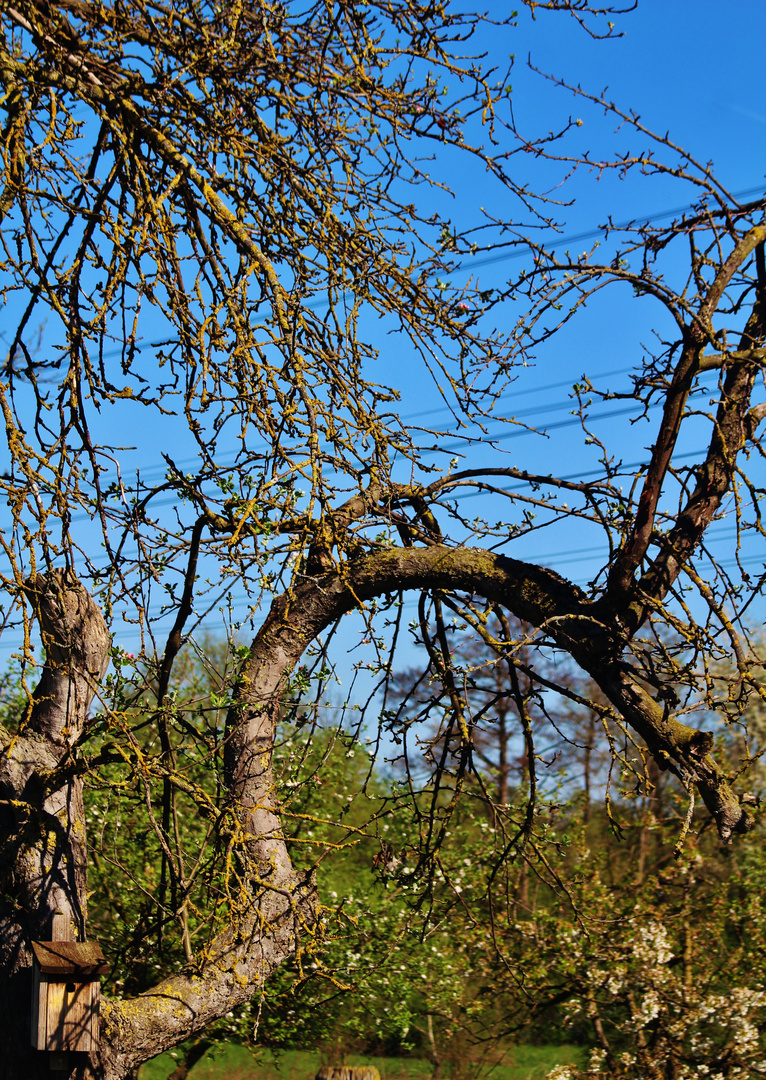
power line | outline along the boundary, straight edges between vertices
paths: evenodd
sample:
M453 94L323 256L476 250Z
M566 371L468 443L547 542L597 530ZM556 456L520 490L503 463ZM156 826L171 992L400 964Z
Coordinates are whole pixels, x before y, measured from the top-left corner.
M528 387L520 389L516 389L515 385L496 398L498 402L503 401L511 397L515 398L560 389L565 386L571 389L573 384L571 378L535 387ZM408 421L446 411L450 408L446 403L438 407L409 414L400 418L404 421ZM592 378L601 380L629 373L635 369L631 366L599 373ZM571 398L559 405L550 406L553 410L568 404ZM536 406L537 410L548 407ZM520 412L514 415L522 415Z
M485 442L493 446L497 443L531 434L547 435L548 431L583 425L583 420L579 415L562 420L553 422L547 425L544 430L538 431L521 425L512 431L499 434L495 436L483 436L479 438L470 435L460 436L453 443L446 443L437 448L441 451L447 451L460 448L466 441L474 443ZM598 415L591 415L587 418L589 423L611 419L633 413L635 409L635 403ZM657 407L656 403L649 408ZM425 450L430 448L417 448Z
M560 237L560 244L573 244L600 237L608 227L611 231L617 231L632 227L639 221L647 223L689 212L695 208L694 203L638 217L607 227L602 226L582 232ZM478 268L518 258L528 253L528 249L520 246L507 251L478 258L464 252L456 261L458 266L471 259L470 268ZM764 193L763 184L732 193L732 197L737 200L744 199ZM541 387L542 388L514 391L517 394L533 393L568 385L568 380ZM623 374L633 369L625 368L602 374L598 377L608 377L612 375ZM103 353L105 359L120 355L123 349L119 348ZM164 340L160 342L149 342L148 348L153 349L168 343ZM417 417L441 410L427 410L412 415ZM315 305L308 303L306 307L313 309ZM327 301L318 301L317 304L323 304Z
M568 482L581 482L593 477L606 475L604 468L600 468L557 476L550 475L551 480L558 480ZM629 475L631 471L646 464L646 459L640 459L635 461L621 465L619 469L614 472L613 476ZM456 490L455 494L449 496L464 501L470 499L482 497L487 498L489 493L482 491L459 492ZM702 447L696 450L674 455L672 461L674 463L698 457L706 452L706 448ZM500 489L501 492L509 494L528 485L528 481L521 480L507 488ZM476 482L481 482L479 477Z
M599 238L606 231L621 231L635 226L637 222L648 224L653 221L684 214L695 209L695 203L686 205L631 219L627 221L609 226L602 226L579 233L561 237L558 246L566 244L575 244L580 242ZM518 258L528 254L529 248L523 246L526 241L518 241L519 246L507 252L487 256L469 263L472 269ZM733 193L732 197L737 200L764 194L764 185L761 185ZM464 261L471 258L470 253L466 253L457 261L461 266Z
M530 387L519 390L511 390L497 398L500 402L508 397L518 397L547 392L572 385L571 380L567 379L534 387ZM526 417L558 411L571 404L571 397L552 403L548 402L515 412L513 417ZM166 473L167 464L148 465L141 469L142 477L149 479ZM219 458L216 465L220 468L234 466L239 452L230 451ZM408 422L436 412L446 411L449 406L442 406L437 409L423 410L401 418L403 422ZM601 373L596 377L600 379L615 377L632 371L633 367L625 367ZM499 434L496 439L516 437L525 434L540 434L531 429L521 427L517 432ZM186 457L176 461L177 468L182 469L194 466L198 457ZM548 426L551 430L557 426L573 426L580 422L577 418L568 419ZM459 437L465 441L481 441L488 437L467 435ZM450 450L457 447L449 445ZM255 446L251 452L256 453Z
M471 258L471 268L477 268L517 258L528 253L528 248L517 247L511 250L477 259L466 253L456 261L460 265ZM694 210L693 203L628 220L610 227L613 232L632 227L638 221L648 222L676 216ZM560 389L565 386L572 386L568 379L533 387L508 390L497 399L501 401L510 396L518 397ZM602 235L606 227L601 227L561 237L560 244L573 244L596 238ZM447 403L437 407L405 415L401 419L408 422L449 410ZM759 185L733 193L735 200L744 199L763 193L763 186ZM599 379L615 377L633 371L631 366L598 374ZM512 432L497 437L496 441L519 437L523 432ZM123 349L114 349L103 354L107 359L121 354ZM548 425L547 431L570 425L570 421ZM167 342L149 342L148 348L153 349ZM195 458L182 460L181 465L194 464ZM445 449L459 449L459 443L448 444ZM624 410L613 412L610 417L627 414ZM319 305L307 304L312 309ZM471 440L472 436L465 436L465 440Z

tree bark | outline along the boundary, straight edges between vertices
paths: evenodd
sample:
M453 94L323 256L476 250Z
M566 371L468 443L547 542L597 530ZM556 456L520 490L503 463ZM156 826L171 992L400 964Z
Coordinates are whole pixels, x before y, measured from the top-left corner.
M316 578L304 579L275 601L243 664L227 725L226 757L227 811L238 831L240 902L202 960L173 974L148 991L130 1000L102 1000L100 1046L89 1058L73 1054L68 1075L79 1080L123 1080L141 1063L201 1031L208 1023L253 998L269 975L294 951L315 920L316 898L312 883L296 877L282 831L272 772L272 752L280 704L288 677L309 644L342 614L386 592L408 589L442 589L478 594L544 631L588 672L652 750L660 765L697 784L725 839L750 827L749 819L709 752L712 739L673 718L666 707L653 699L621 655L627 642L603 622L584 593L554 572L483 550L437 546L383 550ZM47 660L29 719L16 737L4 733L0 775L7 819L2 906L2 957L6 976L0 998L5 1030L22 1033L0 1064L0 1077L37 1079L49 1075L44 1053L28 1049L31 972L30 941L46 936L46 923L54 907L69 912L79 937L85 932L85 828L81 789L69 766L75 764L77 743L86 733L87 709L107 664L109 637L98 608L72 575L56 572L31 581L27 590L43 629Z
M25 589L40 624L46 662L26 718L15 736L0 729L0 796L3 806L0 864L0 962L4 976L0 982L0 1022L7 1034L0 1059L0 1073L2 1077L50 1080L49 1053L31 1049L32 940L50 940L53 912L61 911L69 921L72 939L85 940L87 913L87 852L81 779L68 766L76 762L78 741L84 736L89 705L108 664L110 636L98 607L71 572L56 571L30 579ZM70 1076L84 1076L85 1061L74 1061Z

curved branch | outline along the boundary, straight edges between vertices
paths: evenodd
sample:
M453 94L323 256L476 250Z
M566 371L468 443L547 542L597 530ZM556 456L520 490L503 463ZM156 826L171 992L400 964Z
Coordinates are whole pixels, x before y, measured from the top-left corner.
M596 607L579 588L549 570L484 550L433 545L426 548L391 548L341 566L340 570L300 582L275 600L240 672L235 700L228 717L226 768L231 812L244 867L239 905L232 908L228 928L215 939L198 965L190 966L135 999L105 1003L101 1052L124 1070L203 1028L208 1022L253 997L271 973L297 946L299 937L315 920L316 900L311 882L299 880L294 873L280 822L280 806L275 793L271 756L280 708L289 675L307 647L325 629L344 614L385 593L410 589L441 589L482 595L544 631L594 678L626 720L639 732L662 767L670 768L686 781L696 783L725 840L751 826L750 820L709 752L713 737L671 717L667 707L652 698L621 654L621 641L599 619Z

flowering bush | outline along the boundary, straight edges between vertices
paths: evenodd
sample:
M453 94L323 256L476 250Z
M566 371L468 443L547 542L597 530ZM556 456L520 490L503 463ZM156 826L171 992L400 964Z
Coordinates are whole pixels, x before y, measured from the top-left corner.
M761 1034L766 1028L766 930L761 901L763 869L756 845L752 843L740 861L713 852L704 857L698 852L681 863L662 868L639 889L604 887L597 874L579 890L580 910L589 914L583 927L547 915L545 931L545 958L568 991L561 1009L567 1031L589 1028L596 1045L585 1070L569 1069L570 1080L607 1076L618 1080L715 1078L719 1080L745 1080L766 1075L766 1046ZM551 1080L564 1080L555 1070Z

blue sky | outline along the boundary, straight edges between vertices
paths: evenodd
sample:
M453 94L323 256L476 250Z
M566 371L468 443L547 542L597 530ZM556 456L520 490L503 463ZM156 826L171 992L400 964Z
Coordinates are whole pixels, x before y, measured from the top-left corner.
M575 22L555 13L539 12L535 21L524 8L512 35L517 57L512 75L514 112L518 125L532 134L562 125L569 116L581 119L580 144L606 156L643 149L649 140L581 98L575 98L530 68L528 63L594 95L602 93L624 111L637 113L646 127L680 145L702 165L712 162L717 179L736 194L761 191L766 165L766 112L763 67L756 47L766 29L766 6L748 1L726 5L710 2L639 0L637 11L614 19L623 36L609 41L593 41ZM572 472L589 467L579 430L565 425L573 404L566 390L585 373L603 389L626 389L630 372L667 322L655 301L636 301L624 287L616 287L599 297L539 354L535 365L521 372L507 396L509 410L531 424L557 423L549 438L513 433L503 445L511 464L541 472L567 461ZM581 169L562 191L575 203L558 211L564 238L591 232L610 215L615 222L663 216L690 204L695 190L673 178L641 176L635 170L623 178ZM539 557L584 582L598 561L587 556L590 541L584 536L564 552L539 537L526 546L519 540L519 557ZM628 459L637 458L653 439L655 415L632 428L619 418L597 424L598 435L610 436ZM492 197L476 190L473 175L461 193L461 177L456 177L455 221L471 208L471 199ZM480 271L484 284L499 284L510 263L495 262ZM498 462L495 450L473 450L470 464ZM419 382L412 385L421 408L428 389ZM499 41L487 33L487 46L491 51ZM678 273L686 272L682 250ZM515 316L509 303L507 318Z
M735 193L761 185L766 169L766 111L761 46L766 28L766 7L761 0L737 0L726 5L710 0L640 0L636 12L614 18L622 38L595 42L566 15L539 11L535 20L521 7L516 30L484 31L477 44L499 68L506 66L509 51L516 57L511 78L515 119L531 136L563 124L569 115L582 120L578 144L597 153L636 149L647 140L617 125L598 108L567 93L527 67L527 57L538 68L597 95L608 86L608 99L641 115L642 123L660 133L667 133L701 162L713 161L718 178ZM524 369L504 400L509 412L532 425L559 424L547 437L515 434L502 443L503 462L538 471L562 466L573 473L587 469L593 458L583 451L581 432L567 424L572 404L566 390L585 373L614 390L627 386L627 372L639 361L658 319L651 304L614 293L595 302L539 355L536 365ZM687 187L669 179L643 179L631 173L624 180L580 170L566 191L574 203L558 212L564 238L592 231L611 213L615 221L655 216L689 204ZM427 424L444 422L435 388L394 340L380 337L381 365L402 387L402 415ZM585 581L595 565L586 532L568 535L567 551L543 535L512 552L520 557L540 557L566 574ZM127 469L155 470L161 466L160 452L170 446L181 463L188 448L162 428L137 429L132 413L123 437L137 449L126 456ZM456 195L443 203L457 228L464 228L484 203L490 210L499 193L473 170L450 174ZM601 421L599 433L609 433L622 443L628 461L653 440L651 421L629 431L619 418ZM479 270L482 285L500 285L511 263L495 262ZM472 449L469 463L498 463L497 450ZM541 172L553 184L563 171L557 165ZM511 304L496 316L510 322L516 317ZM120 427L118 412L103 419L106 427ZM495 1L490 9L504 15L509 6ZM125 648L136 647L126 627Z

